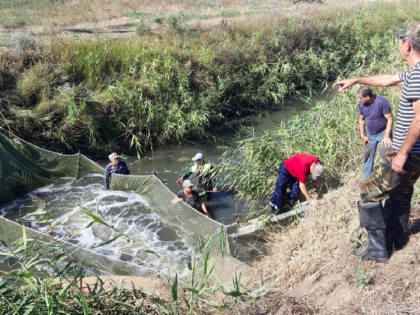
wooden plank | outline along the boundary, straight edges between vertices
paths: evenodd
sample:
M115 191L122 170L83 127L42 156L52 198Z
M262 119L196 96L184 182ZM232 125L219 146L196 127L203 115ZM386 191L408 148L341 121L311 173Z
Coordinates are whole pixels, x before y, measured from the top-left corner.
M246 236L253 234L261 230L263 225L264 227L268 223L278 223L286 219L299 214L307 211L312 208L307 201L302 203L300 208L289 211L288 212L272 216L269 221L270 222L265 222L264 218L261 217L247 221L246 226L238 227L236 223L232 224L233 225L228 226L228 235L234 238Z

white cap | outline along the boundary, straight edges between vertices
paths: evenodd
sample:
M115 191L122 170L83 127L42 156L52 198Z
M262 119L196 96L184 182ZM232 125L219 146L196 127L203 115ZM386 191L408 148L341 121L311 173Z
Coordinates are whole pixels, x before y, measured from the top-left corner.
M317 180L320 176L322 176L324 171L324 167L321 164L317 163L314 168L314 173L313 171L312 176L313 180Z
M109 157L110 160L118 158L120 158L120 156L116 153L114 152L110 154Z
M204 157L202 153L197 153L192 159L193 161L202 160L203 160Z
M190 180L184 180L183 183L183 187L192 187L193 185Z

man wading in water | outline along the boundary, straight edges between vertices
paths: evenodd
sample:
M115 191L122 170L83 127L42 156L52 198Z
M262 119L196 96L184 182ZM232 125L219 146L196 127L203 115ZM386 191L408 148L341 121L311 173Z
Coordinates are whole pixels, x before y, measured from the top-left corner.
M193 185L190 180L184 180L183 183L183 190L179 192L178 191L177 197L175 197L172 201L173 204L175 204L179 202L179 201L183 201L190 206L210 218L210 215L204 203L201 199L199 195L196 191L192 189Z
M197 153L192 159L196 164L190 168L185 172L183 176L179 178L176 182L178 184L182 184L185 179L189 178L192 174L196 174L198 178L198 183L197 188L204 191L206 196L206 201L210 201L211 199L212 192L218 192L218 188L213 182L214 178L217 174L217 170L212 164L204 162L204 157L202 153Z
M109 155L109 158L110 162L105 169L105 175L104 173L105 181L105 189L109 190L110 188L110 181L112 174L120 174L127 175L131 174L125 162L121 160L121 157L116 153L114 152Z

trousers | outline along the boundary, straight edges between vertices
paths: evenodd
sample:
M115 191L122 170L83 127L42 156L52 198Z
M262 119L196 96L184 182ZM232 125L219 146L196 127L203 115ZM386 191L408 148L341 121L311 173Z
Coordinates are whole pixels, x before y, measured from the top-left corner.
M270 206L277 210L282 208L287 200L292 203L297 201L299 196L299 182L297 178L292 176L287 170L282 162L279 167L278 172L277 180L274 192L270 200ZM287 194L287 189L290 188L290 193Z
M378 134L374 135L367 134L367 138L369 139L369 143L366 144L364 150L364 179L366 179L370 177L373 172L375 155L377 150L378 144L383 140L385 133L385 129L384 131ZM382 146L381 146L379 150L379 158L381 158L384 154L386 150L386 147Z

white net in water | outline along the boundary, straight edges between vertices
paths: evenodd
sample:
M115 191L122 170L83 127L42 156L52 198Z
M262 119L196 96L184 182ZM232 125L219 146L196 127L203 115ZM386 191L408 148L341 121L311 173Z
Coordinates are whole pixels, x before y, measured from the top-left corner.
M159 179L154 176L118 175L114 174L111 181L111 189L139 195L143 198L149 209L161 219L161 229L166 229L176 237L180 235L188 248L177 257L164 250L158 252L137 250L141 241L133 237L134 241L116 249L111 246L94 250L82 246L73 240L69 241L55 237L53 238L68 252L69 256L79 261L86 266L101 270L109 274L118 275L143 275L153 276L158 274L162 271L154 268L151 259L155 253L166 265L166 272L178 272L180 264L186 265L186 259L190 258L194 252L203 254L209 252L211 256L217 258L217 265L222 267L215 271L221 281L230 281L233 276L232 270L247 270L247 266L231 256L229 249L227 235L225 226L208 218L182 202L171 204L175 196ZM62 177L70 177L80 179L88 174L95 173L104 174L104 169L86 157L80 154L70 155L64 155L45 150L29 143L0 128L0 206L12 201L19 196L50 184L58 182ZM2 216L0 216L0 236L6 242L12 242L22 237L22 228L27 229L27 234L44 241L51 241L54 235L54 231L36 230L19 224ZM103 225L97 232L100 238L105 242L112 239L115 235L115 228ZM129 226L122 223L119 228L126 232ZM223 271L224 267L229 270L228 274ZM138 205L139 212L144 205ZM138 228L142 228L140 220ZM107 215L116 215L111 213Z

